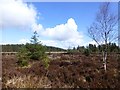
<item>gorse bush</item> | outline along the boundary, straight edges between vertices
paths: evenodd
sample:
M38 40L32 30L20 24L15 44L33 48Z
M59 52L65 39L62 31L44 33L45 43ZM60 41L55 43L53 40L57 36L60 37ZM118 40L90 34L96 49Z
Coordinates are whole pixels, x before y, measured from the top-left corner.
M49 65L48 66L49 58L48 60L47 56L45 52L46 52L46 47L41 44L39 44L39 42L37 38L38 36L37 37L37 32L34 32L34 34L32 38L31 39L31 43L25 43L27 44L23 46L20 50L17 55L18 59L18 63L20 66L24 66L28 65L28 61L31 59L32 60L42 60L47 68Z

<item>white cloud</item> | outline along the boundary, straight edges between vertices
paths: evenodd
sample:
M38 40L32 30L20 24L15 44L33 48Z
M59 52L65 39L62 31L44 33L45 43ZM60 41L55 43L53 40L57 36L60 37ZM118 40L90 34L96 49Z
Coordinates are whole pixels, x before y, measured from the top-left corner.
M75 47L73 46L77 47L79 45L83 44L83 34L78 31L77 28L78 27L74 19L72 18L70 18L65 24L61 24L54 26L56 27L43 29L42 25L40 29L41 30L36 30L39 31L40 31L39 34L44 37L50 40L44 41L45 42L49 42L45 44L52 45L52 46L55 45L58 47L66 48L71 47ZM54 42L55 44L52 43Z
M18 43L20 44L24 44L29 43L31 42L27 39L22 39L21 40L20 39Z
M38 31L43 31L44 29L42 25L41 24L37 24L35 22L32 26L32 30L35 31L40 32Z
M61 41L55 40L40 40L43 45L52 46L61 48L66 49L76 47L79 45L80 47L80 45L83 46L84 44L82 40L80 41L75 40L77 41L74 41L74 39L72 40ZM77 39L79 40L81 39Z
M78 31L77 28L78 27L74 19L72 18L70 18L70 20L69 18L65 24L61 24L54 26L56 27L50 28L45 28L40 24L36 24L36 23L32 25L32 29L33 31L37 31L41 37L41 39L44 38L48 39L46 40L40 40L44 45L53 46L64 48L67 49L65 48L72 47L70 48L75 47L77 47L79 45L83 45L83 34Z
M52 46L58 46L58 42L54 40L40 40L43 45Z
M77 30L77 24L76 24L74 19L73 18L69 18L71 19L68 19L67 23L65 24L56 25L55 27L51 28L47 28L42 32L41 33L42 35L51 39L56 40L62 41L67 40L73 38L81 38L80 34Z
M9 42L3 42L5 41L0 42L0 45L13 44L23 44L30 43L30 40L28 39L23 38L23 39L18 40L18 42L16 42L12 41L14 42L7 41Z
M14 27L12 28L19 27L24 27L26 28L31 27L32 24L36 23L37 16L37 12L35 8L36 7L31 6L33 5L29 5L27 4L22 2L22 0L2 0L0 6L0 19L1 23L0 21L0 26L3 26L5 28L9 28Z

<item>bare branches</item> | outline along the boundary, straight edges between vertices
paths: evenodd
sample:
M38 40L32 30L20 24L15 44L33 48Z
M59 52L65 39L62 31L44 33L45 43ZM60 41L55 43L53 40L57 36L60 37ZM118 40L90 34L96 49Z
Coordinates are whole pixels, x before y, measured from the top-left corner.
M103 42L106 43L113 41L112 39L114 39L118 36L115 36L118 34L114 34L117 32L117 28L116 26L118 22L118 16L111 13L110 10L110 3L103 3L102 7L101 5L99 11L96 15L96 19L94 23L88 28L88 32L91 38L99 45L99 44L103 44Z
M99 11L96 16L96 21L88 28L88 32L90 36L98 45L103 44L105 44L105 49L103 51L103 66L106 72L106 68L107 62L106 63L107 58L107 52L108 46L107 48L108 43L112 42L114 40L118 37L116 33L117 31L116 32L117 28L116 25L118 22L118 17L116 15L112 14L111 15L110 8L110 3L105 3L100 7Z

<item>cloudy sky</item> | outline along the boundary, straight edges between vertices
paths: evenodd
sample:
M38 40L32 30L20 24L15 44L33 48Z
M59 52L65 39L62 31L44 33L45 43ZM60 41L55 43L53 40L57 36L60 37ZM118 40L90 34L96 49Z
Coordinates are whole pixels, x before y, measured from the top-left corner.
M20 0L7 0L7 2L4 1L6 0L1 0L2 3L0 3L0 32L2 35L2 39L0 42L0 43L5 44L17 44L29 42L30 39L33 34L34 31L37 31L39 35L39 40L40 40L42 44L49 46L54 46L62 48L70 48L78 46L87 45L90 43L94 43L89 37L87 31L87 29L94 20L95 19L95 15L97 12L101 3L99 2L79 2L75 3L65 2L23 2ZM111 6L113 13L116 13L118 9L117 7L117 3L112 3Z

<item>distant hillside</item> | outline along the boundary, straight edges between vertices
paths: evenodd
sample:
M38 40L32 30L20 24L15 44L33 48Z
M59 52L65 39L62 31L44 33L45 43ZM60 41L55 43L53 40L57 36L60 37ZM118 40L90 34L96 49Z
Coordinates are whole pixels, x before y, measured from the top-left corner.
M6 44L8 45L0 45L1 46L2 46L2 52L18 52L21 47L25 45L23 44ZM66 51L66 50L61 48L50 46L45 46L47 50L47 52L58 51Z
M48 53L50 51L68 51L66 50L61 48L50 46L46 46L47 48Z

